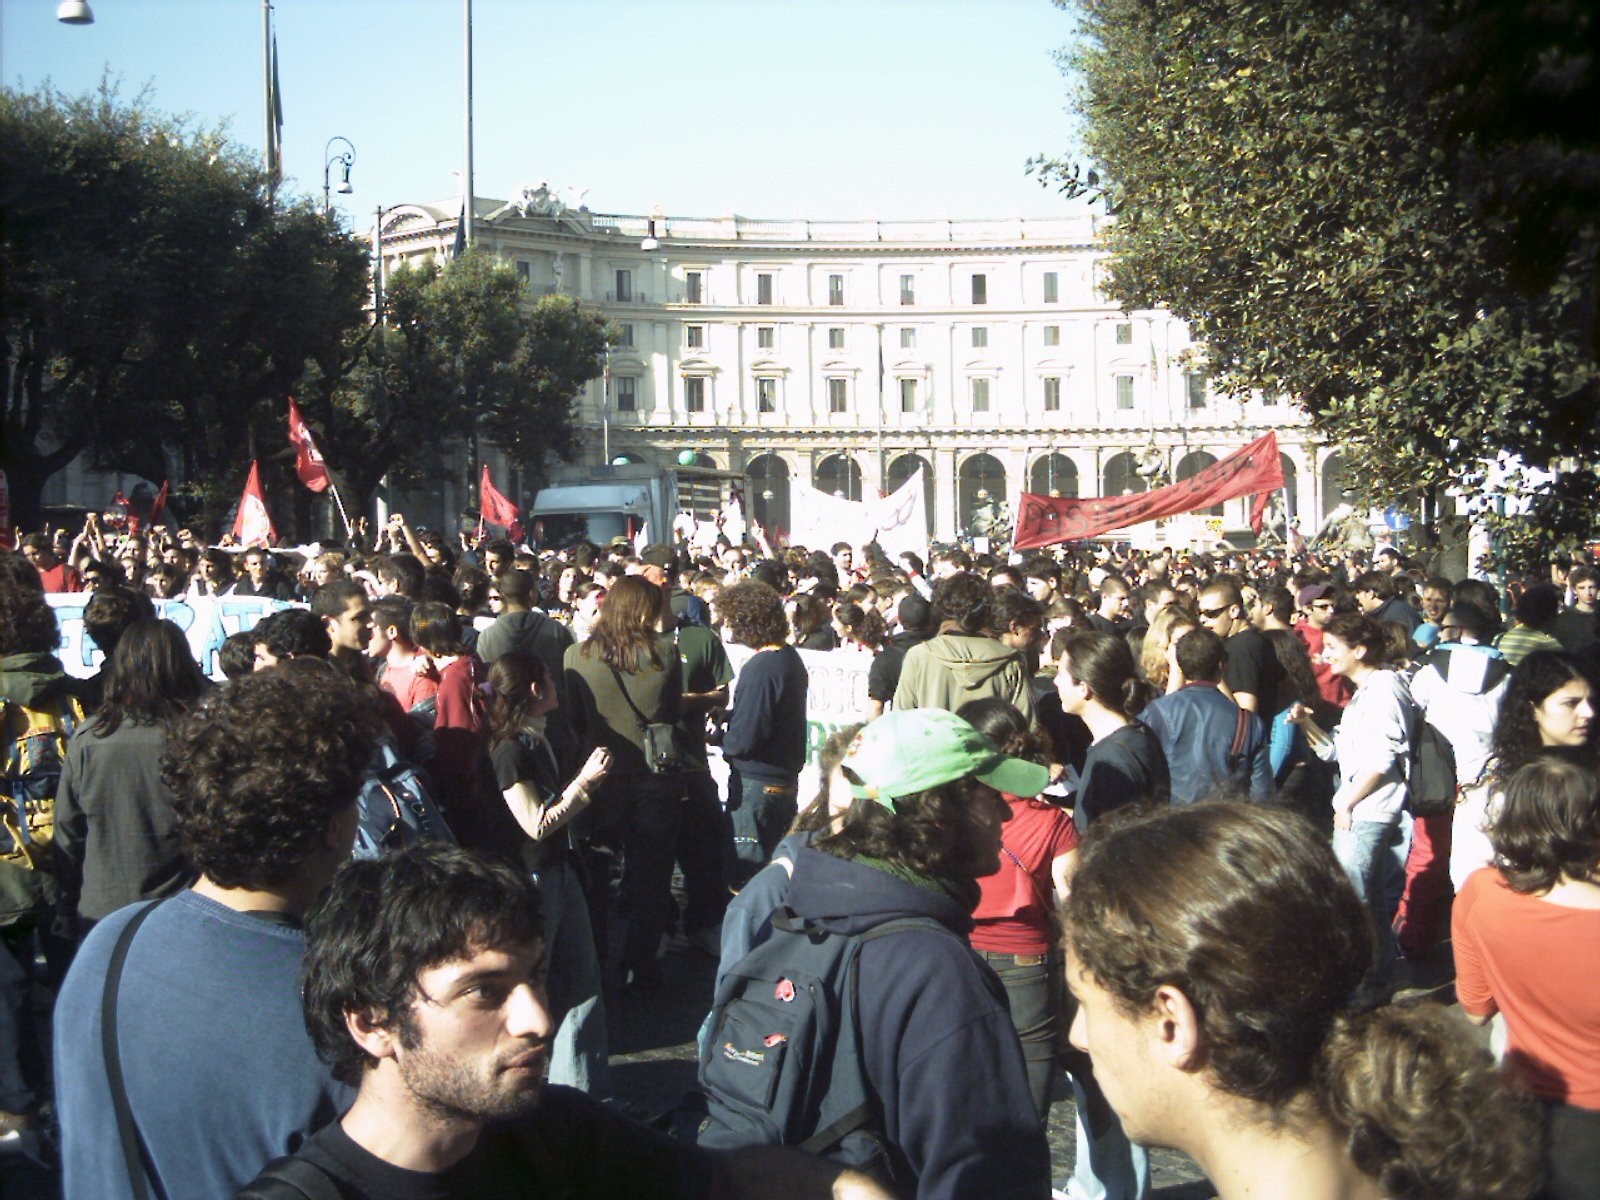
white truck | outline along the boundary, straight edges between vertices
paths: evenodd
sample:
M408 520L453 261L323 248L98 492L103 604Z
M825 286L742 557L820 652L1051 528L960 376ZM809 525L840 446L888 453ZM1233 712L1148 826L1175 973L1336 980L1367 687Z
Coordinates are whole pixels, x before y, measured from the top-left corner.
M557 468L549 483L536 494L531 514L536 521L562 516L578 518L587 539L602 546L618 538L637 539L642 527L648 542L675 541L674 527L691 517L698 522L710 522L726 511L733 494L748 495L747 474L697 466L660 467L648 464L629 463L616 465Z

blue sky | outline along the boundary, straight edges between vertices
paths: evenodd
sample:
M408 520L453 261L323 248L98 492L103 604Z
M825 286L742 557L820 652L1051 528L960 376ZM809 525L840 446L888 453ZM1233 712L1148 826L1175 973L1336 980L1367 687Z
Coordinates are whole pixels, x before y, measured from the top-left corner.
M648 213L656 204L675 216L834 217L1049 216L1069 207L1022 171L1028 155L1071 146L1066 84L1051 55L1071 37L1071 17L1043 0L474 0L475 190L479 196L509 197L524 183L587 188L587 205L599 212ZM285 163L291 189L320 196L326 139L341 134L356 145L355 195L334 200L357 225L368 224L375 206L452 197L463 158L461 0L276 0L274 8L285 116ZM154 108L212 125L226 121L233 140L259 151L263 138L260 0L90 0L97 23L73 28L55 21L56 0L0 0L0 71L7 86L33 87L47 79L66 92L92 91L108 69L128 99L148 85Z

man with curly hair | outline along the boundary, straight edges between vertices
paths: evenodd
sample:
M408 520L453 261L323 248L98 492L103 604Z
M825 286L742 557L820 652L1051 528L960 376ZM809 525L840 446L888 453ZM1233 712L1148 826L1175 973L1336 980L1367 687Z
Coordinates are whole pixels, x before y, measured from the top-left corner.
M167 900L128 906L99 923L84 942L63 985L55 1012L55 1069L65 1195L111 1200L137 1195L228 1196L344 1108L350 1095L318 1060L302 1023L297 978L304 947L299 920L351 851L356 824L356 795L379 730L367 697L321 661L292 661L231 682L175 725L168 738L163 777L173 792L180 839L198 878L191 888ZM131 1171L145 1176L136 1194Z

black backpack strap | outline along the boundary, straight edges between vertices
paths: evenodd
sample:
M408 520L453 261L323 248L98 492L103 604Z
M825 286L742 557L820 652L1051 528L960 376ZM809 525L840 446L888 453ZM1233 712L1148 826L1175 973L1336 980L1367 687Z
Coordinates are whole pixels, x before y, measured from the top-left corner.
M251 1184L237 1193L234 1200L343 1200L343 1195L331 1175L308 1158L289 1156L276 1159L269 1163Z
M636 717L641 730L651 723L635 703L628 690L621 673L615 666L608 666L625 701Z
M165 1196L148 1150L139 1131L128 1100L120 1056L117 1026L117 1003L121 978L132 941L141 925L164 901L157 901L144 907L122 929L111 951L102 998L101 1028L103 1057L120 1140L134 1200L149 1200L152 1185L157 1196Z
M1239 706L1235 735L1229 752L1228 763L1230 771L1237 771L1245 765L1245 752L1248 740L1250 712Z

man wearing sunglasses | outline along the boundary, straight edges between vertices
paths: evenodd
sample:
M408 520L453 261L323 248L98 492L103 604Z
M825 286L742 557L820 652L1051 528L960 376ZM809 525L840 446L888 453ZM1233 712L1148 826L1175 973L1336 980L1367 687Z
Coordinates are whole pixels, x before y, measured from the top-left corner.
M1269 719L1280 710L1279 697L1286 679L1272 645L1249 621L1238 584L1227 577L1214 577L1202 589L1197 600L1201 624L1224 640L1227 653L1226 684L1239 708Z

